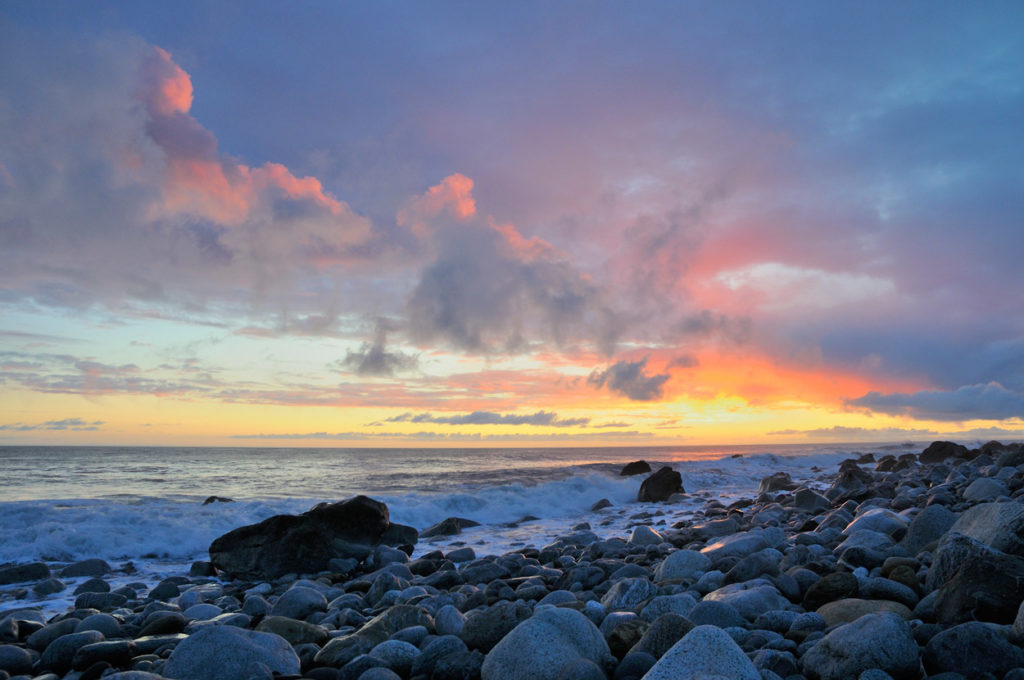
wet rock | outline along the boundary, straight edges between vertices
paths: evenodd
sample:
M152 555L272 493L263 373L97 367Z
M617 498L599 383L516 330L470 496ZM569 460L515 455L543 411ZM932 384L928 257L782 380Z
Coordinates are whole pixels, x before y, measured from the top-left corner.
M454 517L450 517L421 531L419 535L422 538L438 536L456 535L461 533L463 529L472 527L479 526L479 523L469 519Z
M25 675L31 675L33 664L33 658L31 654L23 648L13 645L0 645L0 671L6 671L10 676Z
M591 512L595 512L609 507L612 507L612 503L606 498L602 498L595 503L590 509Z
M997 550L1010 554L1024 556L1024 503L987 503L975 506L964 512L950 530L969 537Z
M805 674L812 680L844 680L857 677L861 673L870 669L880 669L892 676L895 680L907 680L918 677L920 664L918 647L909 625L904 620L892 613L880 613L868 615L835 629L806 652L801 659L801 665Z
M701 680L705 678L729 678L733 680L761 680L761 675L750 660L728 634L721 629L713 626L698 626L689 632L663 655L644 677L644 680Z
M97 558L91 558L71 564L65 567L60 571L60 575L67 578L78 577L93 577L106 575L112 571L111 566L104 560Z
M51 574L49 567L45 563L39 562L12 566L0 568L0 585L6 585L33 581L37 581L49 578Z
M1005 485L997 480L990 478L982 477L975 480L969 484L963 493L963 498L968 501L977 502L987 502L994 501L1001 496L1005 496L1009 495L1009 491Z
M358 496L338 503L320 505L301 515L277 515L259 523L238 528L214 540L209 547L211 561L217 569L237 578L272 579L291 573L309 573L327 570L332 559L365 559L379 543L390 524L387 505L363 496Z
M452 659L468 651L465 644L458 637L445 635L435 638L425 645L414 662L411 672L412 677L433 677L438 666L444 663L446 659Z
M761 533L752 531L739 533L723 537L704 547L700 552L711 560L713 564L726 557L734 557L741 558L751 553L770 546Z
M279 636L294 646L311 643L321 647L329 640L329 634L326 629L318 625L280 616L266 616L257 625L255 630L259 632L271 633Z
M644 525L640 525L633 528L626 544L643 546L650 545L656 545L664 541L663 536L649 526Z
M744 627L747 623L746 619L729 603L711 600L701 600L686 616L694 625L710 625L722 628L737 627Z
M136 653L135 645L130 640L116 640L112 641L106 641L89 644L79 648L75 653L72 662L72 667L77 670L85 670L98 663L105 662L113 667L127 667Z
M640 652L651 655L656 659L660 658L677 642L694 628L695 624L686 617L676 613L665 613L655 619L643 634L642 638L629 650L629 655Z
M71 669L74 656L78 649L87 645L104 641L104 636L96 631L86 631L79 633L72 633L61 636L51 642L42 653L39 663L40 668L62 675Z
M545 608L520 624L500 641L486 656L481 669L482 680L559 680L563 667L578 660L592 661L600 670L612 668L615 662L604 639L594 624L580 613L570 609Z
M762 479L758 488L758 494L766 494L775 493L781 491L789 491L795 489L798 485L794 483L789 473L785 472L778 472Z
M359 634L350 634L331 639L315 656L314 661L316 665L330 666L336 668L341 668L360 655L366 654L381 642Z
M638 502L658 502L665 501L674 494L684 492L681 474L670 467L664 466L643 481L638 494Z
M601 603L606 611L620 611L627 610L636 611L643 603L657 595L658 587L645 578L625 578L615 583L601 599Z
M775 586L763 579L757 579L743 583L730 584L711 592L705 596L704 600L723 602L732 606L746 619L752 621L765 612L772 610L790 608L790 603L779 592Z
M610 651L617 658L622 658L640 641L649 627L648 623L638 617L630 617L622 620L615 625L605 637Z
M915 555L926 546L938 540L951 529L958 519L958 515L941 505L931 505L926 507L911 520L906 534L900 544L911 555Z
M388 640L377 645L370 651L369 655L380 659L386 666L402 676L408 676L415 661L420 656L420 650L410 643L397 640Z
M622 469L619 476L630 476L647 473L651 471L650 465L645 460L639 460L626 464Z
M854 596L858 593L859 585L855 576L849 572L840 571L829 573L811 585L804 596L802 604L807 611L814 611L826 603Z

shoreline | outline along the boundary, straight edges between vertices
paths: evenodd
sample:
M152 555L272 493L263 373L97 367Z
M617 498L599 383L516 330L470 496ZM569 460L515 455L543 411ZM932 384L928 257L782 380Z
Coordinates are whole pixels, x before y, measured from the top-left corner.
M93 562L95 591L77 595L78 609L47 617L28 611L0 611L0 672L31 678L48 671L71 680L124 676L120 679L249 677L216 663L225 648L262 661L249 673L320 680L406 678L631 678L688 677L682 669L708 664L703 672L755 678L844 678L877 668L897 679L977 667L1007 679L1024 666L1024 620L1014 623L1024 592L1000 575L1024 574L1024 455L1019 446L988 445L977 451L946 444L914 454L847 461L811 480L767 477L758 496L722 504L705 491L644 508L612 506L593 515L619 518L629 535L599 536L590 524L563 527L557 540L499 555L475 554L471 529L461 536L421 540L411 558L399 549L378 545L370 562L348 574L330 571L260 580L220 580L202 563L149 589L111 588L109 567ZM1000 653L991 658L964 658L981 643ZM969 573L986 563L1000 566L980 582ZM559 669L529 665L543 658L565 659ZM48 579L26 579L29 588Z

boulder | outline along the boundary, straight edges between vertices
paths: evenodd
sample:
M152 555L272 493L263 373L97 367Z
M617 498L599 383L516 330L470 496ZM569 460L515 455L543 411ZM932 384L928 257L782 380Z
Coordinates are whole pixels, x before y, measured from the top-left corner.
M644 680L702 680L706 679L761 680L761 674L732 638L722 629L707 625L695 627L669 649L644 676Z
M325 628L310 623L280 616L265 616L254 629L260 632L273 633L283 638L294 646L302 644L312 643L322 647L329 640L329 633Z
M694 623L684 616L677 613L663 613L655 619L643 634L642 638L629 650L629 654L644 653L649 654L656 659L661 658L673 645L694 628Z
M862 672L874 669L882 670L896 680L907 680L919 678L919 649L909 625L897 615L890 613L880 613L864 616L851 623L838 627L819 641L804 654L800 661L804 674L812 680L844 680L858 677Z
M792 479L789 473L785 472L777 472L762 479L759 485L758 494L773 493L780 491L789 491L794 489L798 486Z
M272 674L296 675L300 674L300 661L292 647L286 640L274 634L245 630L229 626L204 627L178 644L168 659L162 673L167 678L185 680L239 680L255 677L268 677Z
M833 503L839 503L851 499L859 501L871 495L871 489L869 485L874 481L871 474L855 466L851 466L841 470L828 490L823 494Z
M1004 624L1012 623L1016 616L1018 604L1024 599L1024 559L986 548L981 544L973 544L974 551L955 551L951 556L948 549L951 544L947 543L938 550L932 569L936 571L935 561L942 574L950 574L938 587L934 603L936 620L942 623L957 623L970 620L988 621Z
M419 533L420 537L425 538L429 537L455 535L460 534L464 528L479 526L479 523L469 519L454 517L450 517L431 526Z
M674 494L684 492L681 474L670 467L664 466L643 481L638 494L638 502L658 502L665 501Z
M949 531L965 535L994 549L1005 553L1024 556L1024 504L1015 502L1005 503L984 503L973 507L964 512Z
M949 458L958 458L962 459L967 458L969 452L966 447L949 441L936 441L931 444L920 454L919 459L920 463L940 463Z
M962 673L972 680L990 672L994 677L1003 677L1009 670L1024 666L1024 650L1010 641L1005 630L1001 627L979 622L967 622L942 631L929 640L923 654L924 665L930 676L945 672Z
M381 541L390 524L387 505L363 496L359 496L337 503L320 505L301 515L276 515L256 524L241 527L216 538L209 547L211 561L218 569L236 578L269 580L291 573L310 573L328 570L331 560L339 558L365 559Z
M0 568L0 585L6 585L10 584L41 580L49 578L51 574L49 567L45 563L39 562L31 563Z
M884 534L891 537L898 532L906 530L909 522L906 517L884 508L872 508L860 514L843 529L843 536L849 536L861 530L869 530Z
M948 509L941 505L931 505L926 507L911 520L906 534L900 544L911 555L915 555L926 546L937 541L956 523L958 516Z
M963 498L968 501L977 502L977 503L994 501L1001 496L1009 496L1009 491L1005 485L998 480L986 477L980 477L971 482L963 492Z
M858 593L859 586L858 581L852 573L839 571L828 574L812 584L807 590L803 599L803 607L809 611L814 611L826 603L854 596Z
M605 640L595 625L581 613L571 609L544 608L520 624L503 638L485 657L481 670L481 680L560 680L564 668L581 660L592 662L604 673L614 667L615 661Z
M102 576L111 572L112 568L106 561L98 558L92 558L73 563L65 567L60 572L60 576L65 577Z
M507 634L523 621L530 617L531 613L530 607L524 603L501 600L487 608L470 613L464 622L459 636L470 649L478 649L484 652L488 652Z
M638 577L634 578L626 578L616 581L600 601L606 611L636 611L641 605L658 594L658 587L646 578Z
M818 608L816 613L821 616L828 626L853 622L865 616L883 613L891 613L897 615L905 621L914 618L912 610L902 603L888 600L870 600L854 598L847 598L827 603Z
M622 469L619 476L630 476L647 473L651 471L650 465L645 460L639 460L626 464Z
M705 546L699 551L713 562L726 557L741 557L770 546L760 532L751 532L738 533L723 537Z
M689 550L678 550L668 555L656 568L654 574L654 580L659 583L668 581L681 580L695 580L711 568L711 559L700 552Z
M714 601L726 603L735 608L737 612L751 622L762 614L771 610L788 609L792 606L771 583L763 579L756 579L748 582L731 584L710 592L705 596L704 601Z
M627 541L627 544L644 546L649 545L656 545L664 541L662 535L650 527L645 525L639 525L634 527Z

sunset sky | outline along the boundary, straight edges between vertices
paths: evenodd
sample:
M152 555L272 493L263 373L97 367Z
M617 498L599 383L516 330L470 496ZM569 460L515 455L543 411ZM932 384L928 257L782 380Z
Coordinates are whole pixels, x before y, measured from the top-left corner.
M110 444L252 446L571 445L780 443L1022 438L1024 430L1024 3L883 2L364 2L74 2L7 2L0 6L0 444Z

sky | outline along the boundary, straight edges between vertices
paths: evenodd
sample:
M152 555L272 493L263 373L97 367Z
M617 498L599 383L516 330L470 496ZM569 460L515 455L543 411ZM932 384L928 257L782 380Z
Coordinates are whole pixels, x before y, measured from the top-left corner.
M1024 11L1021 3L887 2L364 2L60 2L0 4L0 443L251 446L391 446L716 444L1024 438Z

